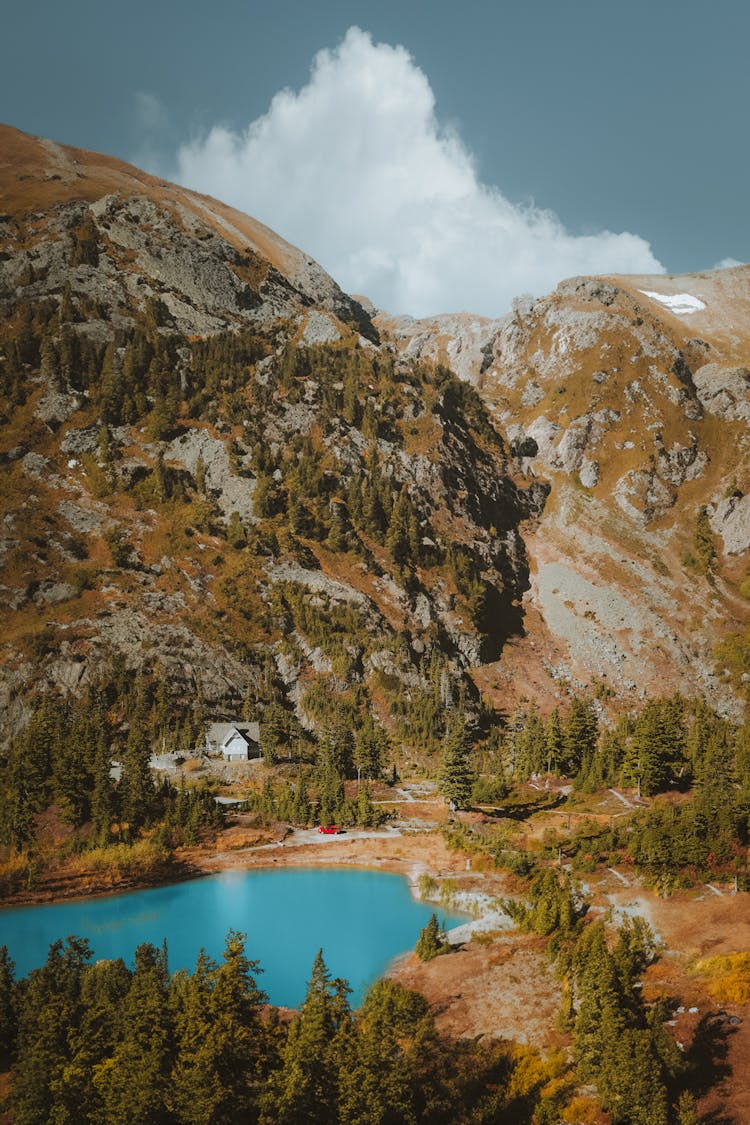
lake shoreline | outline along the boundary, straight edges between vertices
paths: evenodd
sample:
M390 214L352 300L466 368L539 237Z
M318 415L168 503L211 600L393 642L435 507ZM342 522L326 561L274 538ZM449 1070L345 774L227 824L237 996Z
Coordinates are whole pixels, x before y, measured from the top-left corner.
M388 873L340 865L231 870L200 879L118 895L59 903L44 909L35 906L14 908L3 916L5 940L20 980L45 963L51 944L72 933L88 941L92 962L121 960L130 965L143 943L168 950L170 973L192 972L202 953L217 964L224 955L228 933L243 933L249 956L257 960L261 986L274 1006L296 1008L303 1000L311 967L321 947L333 976L349 981L353 1005L359 1005L372 984L386 972L395 956L414 947L420 931L427 923L433 907L413 898L405 878ZM466 917L446 907L446 926L460 926Z
M0 899L0 915L5 908L45 905L120 894L178 883L233 869L272 869L278 866L347 866L368 868L405 876L415 893L420 874L428 874L435 878L456 874L464 868L465 859L457 853L449 851L441 837L432 831L404 834L397 829L381 832L370 832L353 829L335 837L315 837L314 830L287 833L270 843L227 848L221 834L213 846L204 844L180 849L155 870L141 875L133 874L115 882L107 874L51 872L47 881L34 888L18 890Z
M151 873L131 876L113 882L110 876L85 873L79 876L61 874L50 879L48 883L35 888L16 891L0 899L0 918L4 909L17 907L51 905L126 893L174 884L203 877L206 873L200 866L182 857L173 857Z

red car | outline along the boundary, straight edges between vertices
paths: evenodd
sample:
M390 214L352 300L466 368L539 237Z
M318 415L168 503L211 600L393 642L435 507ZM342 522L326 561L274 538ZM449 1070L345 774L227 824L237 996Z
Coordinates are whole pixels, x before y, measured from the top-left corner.
M318 827L319 833L326 834L340 834L344 832L344 829L338 826L334 825L322 825Z

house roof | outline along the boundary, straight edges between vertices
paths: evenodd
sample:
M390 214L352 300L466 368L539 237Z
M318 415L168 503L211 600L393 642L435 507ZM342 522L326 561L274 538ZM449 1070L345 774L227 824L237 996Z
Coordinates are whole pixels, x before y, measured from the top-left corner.
M210 724L207 729L207 736L210 742L222 745L237 731L247 742L252 741L258 743L260 739L259 722L215 722Z

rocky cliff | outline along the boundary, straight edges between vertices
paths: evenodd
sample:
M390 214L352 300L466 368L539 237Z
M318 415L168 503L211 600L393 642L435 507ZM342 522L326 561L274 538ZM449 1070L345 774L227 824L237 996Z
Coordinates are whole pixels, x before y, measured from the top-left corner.
M750 269L742 268L687 278L572 278L543 300L518 299L510 315L494 321L464 314L417 321L389 316L345 294L318 265L255 220L112 159L0 130L0 381L2 385L0 581L4 603L0 694L8 728L20 723L35 688L76 692L98 666L161 670L184 699L200 693L216 716L254 705L271 655L279 689L303 726L322 721L321 696L350 700L408 742L405 708L447 707L463 673L502 709L532 695L551 704L580 683L625 697L680 688L732 711L743 685L716 671L715 645L747 624L750 469L748 465Z
M718 639L747 625L749 604L745 593L750 542L750 470L748 466L750 396L750 266L683 277L571 278L545 299L520 298L509 315L495 321L463 316L412 322L378 313L374 321L403 354L453 363L478 389L497 426L506 434L518 468L551 483L551 493L542 518L525 537L533 576L524 604L528 637L487 681L506 686L516 667L547 666L536 687L543 690L546 678L587 681L598 677L618 693L668 689L699 690L731 710L733 693L716 673L714 651Z
M437 696L441 707L451 706L451 680L501 652L509 637L522 632L520 601L530 577L520 526L541 511L548 490L543 483L510 478L506 445L475 392L442 367L381 345L370 316L312 261L249 217L113 160L5 130L0 131L0 370L2 395L0 584L3 599L0 686L6 732L21 723L35 691L76 692L102 667L159 673L182 702L199 696L217 717L255 706L268 682L305 727L322 720L321 694L374 716L393 732L408 699Z

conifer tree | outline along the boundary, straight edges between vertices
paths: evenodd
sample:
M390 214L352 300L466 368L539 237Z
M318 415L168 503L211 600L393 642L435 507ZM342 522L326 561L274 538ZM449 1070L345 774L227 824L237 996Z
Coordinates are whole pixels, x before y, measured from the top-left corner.
M365 782L359 784L355 806L355 810L356 822L359 827L366 828L375 826L379 820L377 812L373 803L369 787Z
M434 912L425 927L421 931L415 949L417 957L422 961L428 961L444 952L447 947L440 937L440 931L437 916Z
M384 764L389 755L390 748L387 733L375 723L371 715L367 714L357 734L354 761L363 776L372 779L377 779L381 775Z
M435 1040L433 1023L428 1006L423 997L387 980L381 979L370 989L361 1008L355 1031L342 1050L339 1071L339 1123L343 1125L404 1125L426 1119L420 1111L420 1083L425 1080L425 1057Z
M471 746L467 724L462 711L458 710L454 713L445 738L440 778L440 791L445 799L459 809L466 808L470 803L475 774L471 762Z
M346 518L345 505L341 502L332 502L330 508L330 527L327 541L327 545L332 552L339 553L347 549Z
M546 766L547 772L555 773L560 769L564 755L564 739L559 711L556 706L550 715L545 732L545 744Z
M545 764L546 743L545 730L536 705L532 705L525 719L523 727L516 738L516 748L515 771L518 778L523 779L542 771Z
M42 338L40 349L40 361L41 373L47 378L52 380L61 389L60 385L59 368L59 359L57 345L53 336L47 331Z
M227 541L232 548L239 549L247 545L247 535L238 512L234 509L230 515L227 527Z
M256 1120L256 1095L268 1067L267 1035L258 1013L259 1005L267 999L254 982L260 967L245 956L245 935L230 931L227 937L222 963L217 966L201 953L194 973L187 982L179 998L178 1027L178 1058L172 1074L171 1107L185 1125L233 1125L237 1122L250 1123Z
M103 1118L102 1102L93 1080L95 1067L114 1053L121 1031L121 1010L130 988L131 974L120 957L116 960L100 961L86 968L81 982L81 1022L70 1032L70 1062L63 1074L62 1081L56 1091L55 1120L73 1125L99 1125Z
M155 792L150 767L151 750L148 738L148 732L145 722L139 722L135 716L131 722L123 763L121 783L123 819L128 822L130 833L134 832L149 820L153 811Z
M402 567L414 561L413 550L415 545L413 541L413 512L405 484L398 495L392 509L388 531L386 537L386 545L392 554L397 566Z
M588 767L593 759L596 750L598 734L598 725L591 703L577 696L573 701L565 728L564 739L564 760L563 765L567 773L575 774L583 767Z
M51 946L45 966L31 972L21 993L18 1020L18 1058L14 1073L13 1092L13 1108L17 1125L37 1125L56 1120L72 1122L73 1118L59 1116L57 1110L58 1094L64 1083L64 1074L71 1061L70 1033L79 1023L81 1013L80 1002L82 976L90 951L86 942L76 938L69 938L66 944L58 940Z
M173 1061L172 1025L168 1003L168 977L166 952L144 943L136 949L134 970L129 990L122 1004L121 1034L113 1053L93 1069L93 1084L101 1099L102 1108L101 1125L121 1125L126 1121L132 1125L167 1125L169 1115L165 1104Z
M90 772L86 765L91 756L91 749L87 744L91 734L86 721L79 716L58 742L53 762L53 782L54 796L62 816L69 824L80 825L89 817Z
M312 820L312 810L305 775L300 772L296 786L291 811L291 818L294 823L300 825L308 825Z
M683 722L680 702L676 700L648 700L637 719L630 744L626 752L623 768L623 777L627 783L639 787L642 794L647 796L662 791L684 760L686 748L686 735Z
M281 1051L281 1067L271 1077L261 1100L265 1120L280 1125L317 1125L321 1122L337 1120L338 1069L337 1062L337 1033L346 1034L351 1017L343 981L332 981L320 951L316 957L304 1002L298 1016L290 1026L286 1041Z
M0 1070L7 1069L15 1051L16 1029L16 1016L14 990L14 982L15 964L9 954L7 947L3 944L0 948Z
M206 466L202 454L199 454L196 464L195 479L196 490L200 496L204 496L206 491Z

